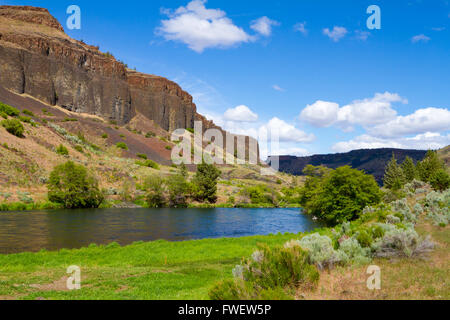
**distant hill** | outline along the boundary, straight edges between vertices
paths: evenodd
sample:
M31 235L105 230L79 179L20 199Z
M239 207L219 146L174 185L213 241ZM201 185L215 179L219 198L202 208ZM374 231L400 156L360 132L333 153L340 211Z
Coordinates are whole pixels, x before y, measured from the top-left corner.
M347 153L321 155L317 155L306 157L284 156L280 156L280 171L296 175L302 175L304 168L308 165L312 165L316 166L323 165L330 168L335 169L342 166L348 165L356 169L363 170L367 173L373 175L381 186L385 170L387 164L394 154L398 161L402 163L407 156L411 157L415 162L420 161L425 157L427 151L415 150L387 149L377 149L357 150Z
M447 167L450 167L450 146L448 146L438 151L438 154L440 158L444 161Z

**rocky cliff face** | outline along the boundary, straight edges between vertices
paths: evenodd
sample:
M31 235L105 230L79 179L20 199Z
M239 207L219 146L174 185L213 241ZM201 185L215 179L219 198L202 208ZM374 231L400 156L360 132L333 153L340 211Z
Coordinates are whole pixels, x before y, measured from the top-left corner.
M21 94L25 93L52 105L59 105L71 111L94 114L123 123L129 122L133 114L130 91L127 82L127 74L125 66L114 59L103 55L95 47L89 46L71 39L63 32L63 28L49 13L46 9L27 7L20 7L0 6L0 85L16 93Z
M25 6L0 6L0 86L19 94L28 94L50 105L57 105L74 112L94 114L121 124L127 124L138 112L153 121L163 129L169 132L179 128L194 128L194 121L202 121L204 129L217 128L214 124L198 114L192 97L175 83L164 78L140 73L129 69L110 55L101 53L98 47L94 47L68 37L60 23L45 9Z

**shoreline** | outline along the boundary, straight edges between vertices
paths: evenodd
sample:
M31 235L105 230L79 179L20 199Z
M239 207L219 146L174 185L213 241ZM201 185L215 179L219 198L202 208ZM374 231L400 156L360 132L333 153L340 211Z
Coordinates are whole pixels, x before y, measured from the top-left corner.
M57 204L49 202L35 203L11 202L13 203L0 203L0 214L9 213L30 213L38 211L72 210L82 210L105 209L159 209L140 205L133 203L128 203L124 202L115 204L111 203L106 203L98 208L78 209L66 209ZM219 204L190 204L185 208L171 208L174 209L302 209L301 205L282 206L251 204L238 204L234 205L223 203ZM172 209L170 208L160 208L163 209Z
M236 241L243 241L257 239L276 238L297 237L303 234L320 231L322 229L315 229L307 232L289 233L290 232L264 235L255 235L236 237L228 237L206 238L199 239L177 240L169 240L161 239L149 241L138 241L125 245L121 245L114 241L107 244L100 244L92 243L86 246L83 246L79 248L64 248L53 250L42 249L38 251L27 251L12 253L0 253L0 257L29 254L33 255L46 254L73 253L77 253L77 251L83 251L97 249L109 249L113 248L125 250L140 245L146 245L150 246L157 243L176 244L180 246L189 244L191 242L203 242Z

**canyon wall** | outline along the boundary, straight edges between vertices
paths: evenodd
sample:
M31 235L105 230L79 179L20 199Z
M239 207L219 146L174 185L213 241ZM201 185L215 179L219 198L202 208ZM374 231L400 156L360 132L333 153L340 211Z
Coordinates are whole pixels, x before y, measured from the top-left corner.
M19 94L27 94L51 105L57 105L74 112L93 114L122 125L127 124L138 112L169 132L181 128L194 128L194 121L202 121L204 130L211 128L223 130L198 113L192 97L177 84L162 77L140 73L129 69L111 55L100 52L98 48L73 39L66 35L62 26L46 9L26 6L0 6L0 86Z

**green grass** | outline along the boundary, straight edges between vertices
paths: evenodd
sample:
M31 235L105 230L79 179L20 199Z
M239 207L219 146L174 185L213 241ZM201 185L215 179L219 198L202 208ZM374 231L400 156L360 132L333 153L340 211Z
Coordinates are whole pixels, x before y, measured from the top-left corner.
M232 270L243 258L252 254L260 242L271 246L280 245L293 238L292 235L277 235L227 239L211 239L181 242L158 241L146 243L137 243L123 248L115 245L84 248L77 250L63 250L56 252L25 253L10 255L0 255L0 297L11 297L19 299L34 299L38 297L49 299L149 299L153 300L166 299L170 300L179 299L208 299L208 291L218 280L232 278ZM71 264L81 267L82 289L77 291L66 291L36 288L36 284L44 285L64 280L66 270Z
M53 203L49 201L46 201L42 202L29 202L31 203L22 202L4 203L0 202L0 212L13 212L26 211L43 210L47 210L60 209L62 208L60 204Z

